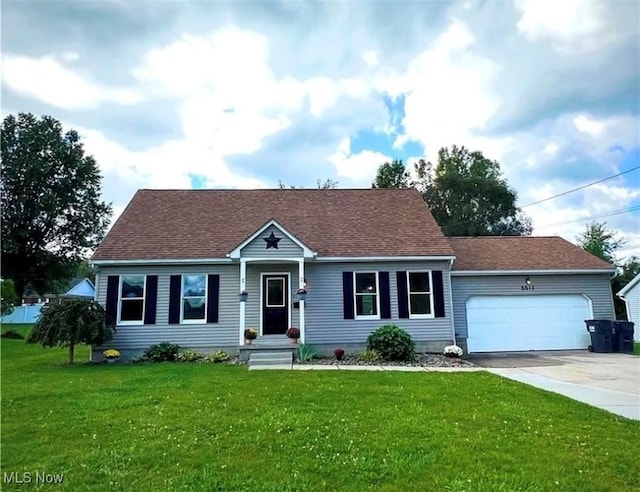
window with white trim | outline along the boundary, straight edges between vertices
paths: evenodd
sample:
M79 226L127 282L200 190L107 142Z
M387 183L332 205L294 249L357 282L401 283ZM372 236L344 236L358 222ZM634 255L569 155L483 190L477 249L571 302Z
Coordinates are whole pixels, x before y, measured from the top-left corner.
M206 322L207 290L207 275L203 274L194 274L186 275L182 275L182 298L181 321L186 324L192 323L202 323Z
M355 314L356 319L379 319L379 293L378 272L370 272L366 273L354 272Z
M119 324L143 324L144 320L144 313L146 286L146 275L120 275L119 298Z
M434 310L433 305L432 279L430 270L420 272L407 272L407 285L409 312L410 318L428 318L433 317Z

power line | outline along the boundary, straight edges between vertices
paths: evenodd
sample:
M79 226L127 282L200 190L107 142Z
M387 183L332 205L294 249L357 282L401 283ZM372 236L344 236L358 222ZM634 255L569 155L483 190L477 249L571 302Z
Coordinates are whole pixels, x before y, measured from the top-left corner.
M589 217L575 220L557 223L540 226L536 226L535 229L547 228L555 226L571 224L585 221L598 219L632 212L640 210L640 205L624 209L612 211L608 213Z
M618 177L629 173L636 170L640 169L640 165L630 169L612 176L607 177L585 185L564 192L539 200L522 206L519 208L523 208L535 205L569 194L589 187L600 183L605 182Z
M600 183L605 182L634 171L640 169L640 165L627 170L611 176L607 177L601 179L585 185L542 199L519 207L520 209L531 206L551 200L592 186ZM460 225L464 225L475 222L475 219L465 221L456 223L442 226L441 227L451 228ZM551 224L554 225L561 225L559 224ZM593 217L596 218L602 218L600 217Z

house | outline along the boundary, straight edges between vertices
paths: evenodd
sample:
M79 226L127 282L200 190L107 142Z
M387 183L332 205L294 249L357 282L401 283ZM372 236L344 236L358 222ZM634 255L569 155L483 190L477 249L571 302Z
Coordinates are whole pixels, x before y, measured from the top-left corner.
M625 301L627 320L632 322L635 324L634 331L634 340L640 343L640 274L638 274L624 287L616 295Z
M95 287L93 283L90 279L86 278L80 279L74 279L70 284L70 288L60 297L63 299L94 299L95 295Z
M418 192L412 189L292 190L139 190L94 254L91 262L98 267L95 296L118 326L111 345L128 355L138 354L152 344L168 341L199 351L219 349L235 352L245 349L244 328L255 328L261 337L281 338L290 326L300 327L301 340L327 353L340 346L348 351L362 349L370 332L385 324L398 324L412 335L419 350L437 351L454 342L473 351L555 348L586 348L589 342L583 319L614 316L609 279L615 268L559 238L445 238ZM96 357L106 347L93 347Z

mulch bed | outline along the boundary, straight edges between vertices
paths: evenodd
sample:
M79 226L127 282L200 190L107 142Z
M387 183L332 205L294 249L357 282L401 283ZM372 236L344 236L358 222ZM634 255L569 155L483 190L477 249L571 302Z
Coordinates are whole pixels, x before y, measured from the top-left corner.
M373 363L369 362L360 362L355 355L345 355L342 360L338 361L334 358L316 358L307 362L302 362L296 361L293 363L300 364L339 365L364 366L378 365L379 366L405 366L428 367L476 367L473 363L463 359L446 357L438 354L417 354L415 361L382 361Z

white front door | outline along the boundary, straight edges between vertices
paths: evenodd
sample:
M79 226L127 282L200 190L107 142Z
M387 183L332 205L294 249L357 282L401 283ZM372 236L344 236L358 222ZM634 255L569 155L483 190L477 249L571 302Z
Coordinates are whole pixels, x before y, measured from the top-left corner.
M590 340L584 321L592 318L590 301L583 295L566 295L496 296L479 296L469 298L467 302L468 352L475 352L546 350L567 349L583 349L588 347Z

